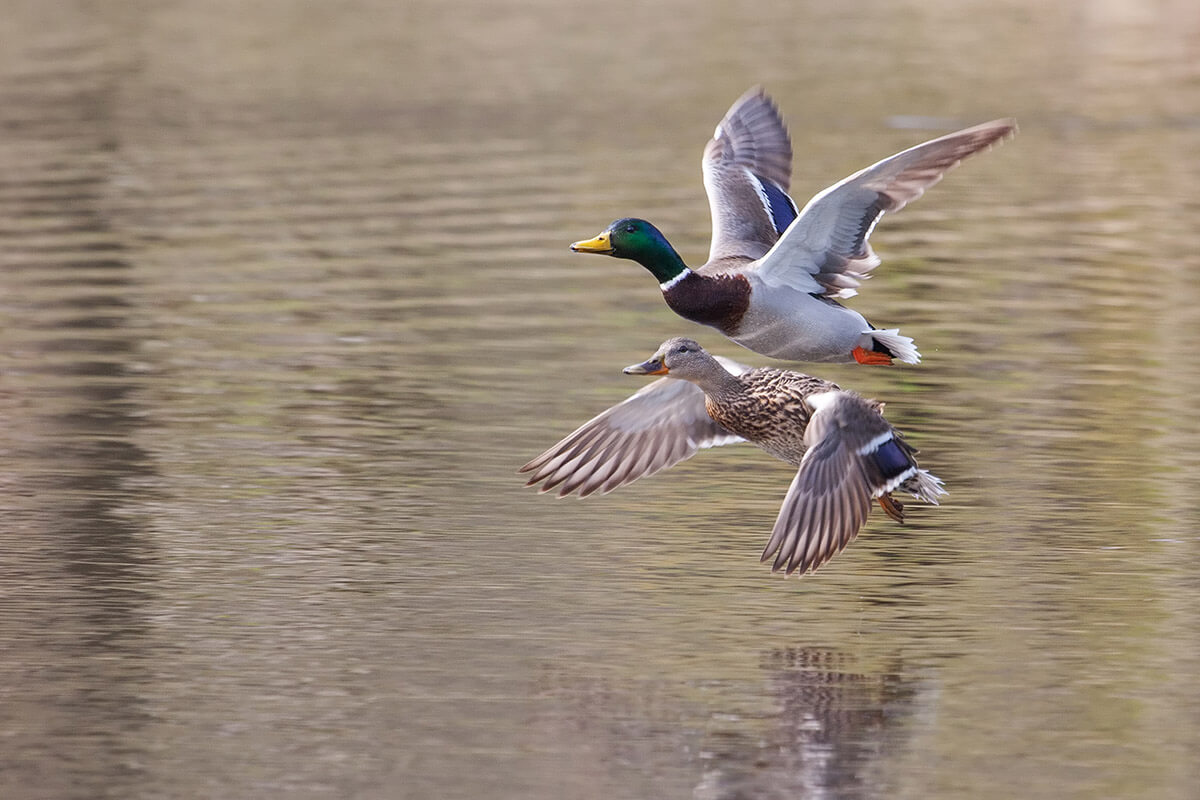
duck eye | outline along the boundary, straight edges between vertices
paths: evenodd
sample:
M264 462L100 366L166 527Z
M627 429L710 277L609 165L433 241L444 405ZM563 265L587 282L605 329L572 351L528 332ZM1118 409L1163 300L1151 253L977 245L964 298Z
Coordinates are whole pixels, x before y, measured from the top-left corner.
M625 228L625 232L628 233L634 233L636 228L632 225L627 225Z

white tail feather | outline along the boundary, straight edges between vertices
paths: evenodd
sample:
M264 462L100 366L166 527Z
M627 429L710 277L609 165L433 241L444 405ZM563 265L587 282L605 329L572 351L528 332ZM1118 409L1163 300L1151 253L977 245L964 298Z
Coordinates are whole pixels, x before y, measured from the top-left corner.
M901 335L898 329L877 329L863 332L866 335L872 337L885 347L899 360L905 363L914 364L920 363L921 358L912 338Z
M921 499L933 505L939 505L937 497L949 494L944 488L944 481L924 469L918 469L916 475L909 479L903 488L912 493L914 497Z

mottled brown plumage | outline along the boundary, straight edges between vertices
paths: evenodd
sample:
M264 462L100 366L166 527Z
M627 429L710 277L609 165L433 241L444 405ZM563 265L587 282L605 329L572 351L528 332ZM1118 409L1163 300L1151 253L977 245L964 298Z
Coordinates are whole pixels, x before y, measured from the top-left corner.
M626 373L667 375L585 424L520 470L533 473L528 485L540 484L543 492L560 486L559 494L605 492L684 460L701 448L746 440L798 468L762 558L775 557L773 569L802 573L816 569L852 541L867 518L873 497L896 521L903 521L900 506L889 494L899 487L935 505L943 492L940 480L916 465L915 452L882 416L882 404L840 389L836 384L803 373L769 368L754 369L710 355L691 339L669 339L649 361L626 368Z
M834 383L798 372L769 368L756 368L736 377L740 386L738 392L706 394L706 412L719 424L787 463L799 466L807 448L804 442L804 433L814 410L805 401L805 397L822 392L840 390Z

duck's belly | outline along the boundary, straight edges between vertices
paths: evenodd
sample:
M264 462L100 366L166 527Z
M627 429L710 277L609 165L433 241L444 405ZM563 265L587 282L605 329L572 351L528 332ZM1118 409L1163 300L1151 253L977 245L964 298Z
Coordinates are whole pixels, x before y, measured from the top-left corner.
M727 334L734 341L758 353L785 360L843 363L853 361L851 353L870 326L862 316L855 311L820 300L807 293L782 287L766 290L761 285L753 287L749 308L735 331Z

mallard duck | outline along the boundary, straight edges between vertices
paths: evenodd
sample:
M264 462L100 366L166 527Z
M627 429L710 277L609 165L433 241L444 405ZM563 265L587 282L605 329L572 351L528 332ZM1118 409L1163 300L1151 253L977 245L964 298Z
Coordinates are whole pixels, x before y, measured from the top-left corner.
M816 194L800 212L788 194L792 154L789 135L774 102L758 87L735 101L704 150L702 169L712 217L712 237L708 262L695 269L689 268L663 234L649 222L634 218L618 219L594 239L572 243L571 250L634 260L653 273L670 308L685 318L714 328L744 347L767 356L794 361L890 364L893 358L915 365L921 358L912 340L895 329L878 330L861 315L836 301L851 297L879 262L867 239L884 212L900 210L965 158L1015 133L1015 121L1000 118L914 146L856 173Z
M771 368L751 368L731 360L712 356L690 338L671 338L648 361L624 368L627 374L666 375L591 420L521 468L543 492L559 488L559 495L604 493L685 460L703 448L748 440L779 459L798 467L761 560L774 558L773 571L785 569L788 574L816 569L851 543L868 516L873 497L894 520L903 522L903 507L890 493L899 488L935 505L944 493L942 481L916 464L915 451L882 416L882 404L840 389L836 384L798 372Z

